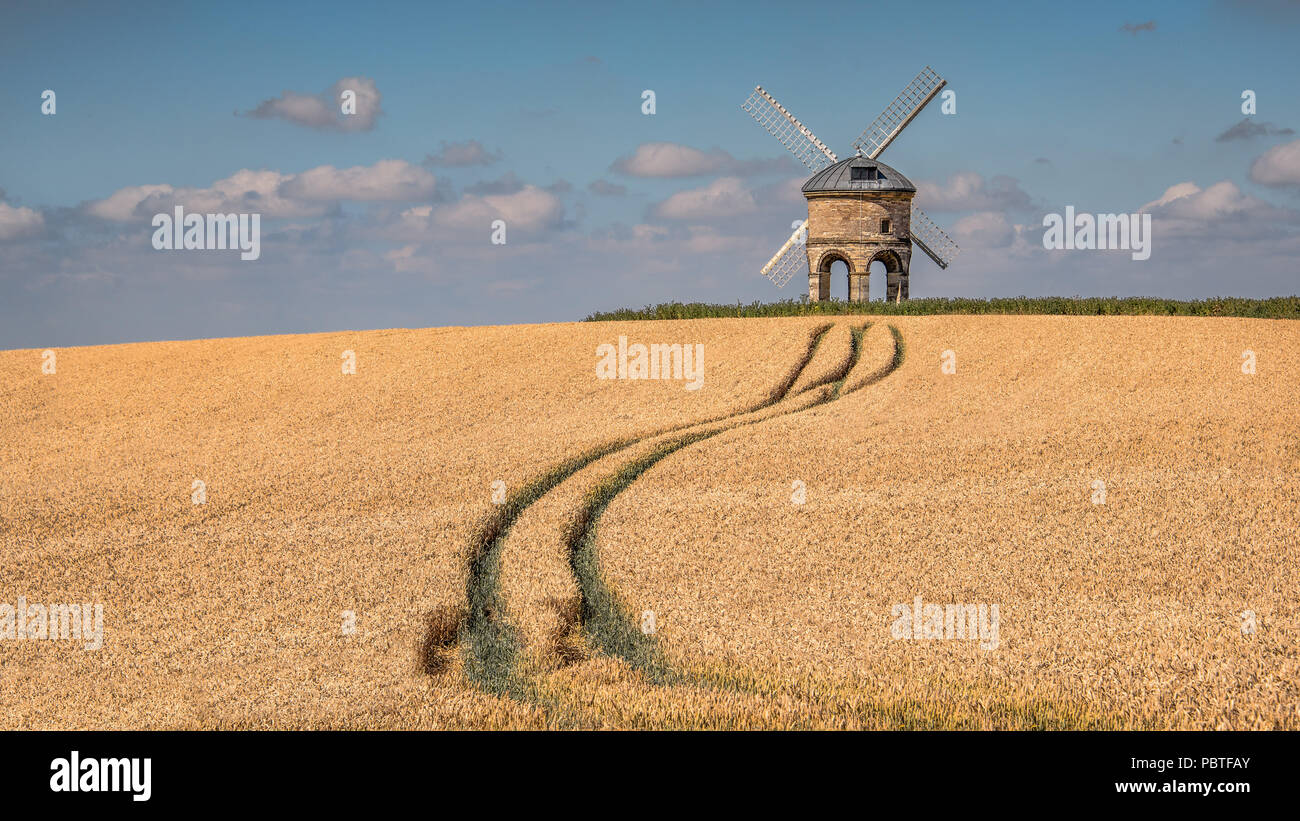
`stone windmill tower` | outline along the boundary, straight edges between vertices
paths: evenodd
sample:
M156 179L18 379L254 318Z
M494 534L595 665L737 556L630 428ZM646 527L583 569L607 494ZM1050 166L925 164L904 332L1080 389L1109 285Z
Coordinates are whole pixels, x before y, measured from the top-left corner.
M802 271L808 274L810 302L830 299L831 264L839 260L848 267L850 301L866 301L869 297L870 264L880 260L887 268L886 300L897 301L907 298L912 245L918 247L944 269L959 252L956 243L911 202L917 189L905 176L876 159L947 83L927 65L855 142L856 155L843 161L760 86L742 107L781 142L813 173L801 189L808 201L809 215L760 272L780 287Z

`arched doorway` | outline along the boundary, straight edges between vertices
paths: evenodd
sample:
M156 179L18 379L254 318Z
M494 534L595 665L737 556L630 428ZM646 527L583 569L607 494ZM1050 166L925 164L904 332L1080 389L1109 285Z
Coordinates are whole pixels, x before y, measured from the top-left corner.
M853 274L852 267L845 256L837 251L827 251L821 257L818 263L818 278L821 283L822 299L830 299L847 300L850 295L850 281Z
M873 256L868 266L872 293L879 294L885 301L896 301L900 298L906 299L908 295L907 290L907 273L898 254L892 250L883 250Z
M879 259L874 259L869 266L869 293L875 295L876 300L883 300L887 290L887 279L888 269L886 263Z
M832 261L830 266L832 298L845 301L849 300L849 266L844 260L836 258Z

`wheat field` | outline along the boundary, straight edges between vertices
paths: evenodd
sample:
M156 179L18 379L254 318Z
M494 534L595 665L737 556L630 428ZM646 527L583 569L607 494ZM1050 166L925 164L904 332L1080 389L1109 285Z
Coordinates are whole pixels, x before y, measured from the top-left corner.
M0 603L103 603L103 645L0 636L0 728L24 728L1113 727L1290 728L1300 727L1295 523L1300 520L1300 384L1287 357L1300 347L1300 325L1277 320L1145 317L842 317L620 322L359 332L60 349L51 374L40 350L1 351ZM597 378L598 347L626 343L703 346L703 382ZM898 638L897 605L997 605L996 640Z

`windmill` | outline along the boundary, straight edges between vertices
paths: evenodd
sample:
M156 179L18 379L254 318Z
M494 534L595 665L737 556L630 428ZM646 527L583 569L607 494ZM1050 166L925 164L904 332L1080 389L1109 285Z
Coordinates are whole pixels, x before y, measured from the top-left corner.
M913 244L945 270L959 250L955 242L911 202L917 189L905 176L876 159L947 83L927 65L854 142L855 156L841 161L828 147L759 85L742 108L789 149L814 175L801 187L809 205L809 215L760 272L781 287L802 270L809 274L809 300L829 300L831 264L843 261L849 270L849 300L867 301L870 263L883 261L887 271L887 300L897 301L908 297L908 274Z

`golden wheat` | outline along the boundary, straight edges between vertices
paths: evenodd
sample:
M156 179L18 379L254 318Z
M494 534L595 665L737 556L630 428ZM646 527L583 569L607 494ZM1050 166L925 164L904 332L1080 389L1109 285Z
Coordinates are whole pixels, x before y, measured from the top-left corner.
M58 350L56 374L42 374L40 351L0 352L5 457L0 485L0 564L5 568L0 602L104 603L106 646L89 654L70 642L0 640L4 727L349 726L514 726L531 722L535 709L483 694L457 678L458 665L431 679L420 666L419 651L431 613L464 606L467 541L476 523L492 509L492 482L513 488L576 451L609 439L718 415L757 401L790 369L782 332L734 319L703 323L550 326L373 332L146 344ZM595 349L622 333L650 342L700 342L707 350L705 389L685 392L681 382L604 382L594 379ZM192 504L193 481L205 482L206 504ZM357 633L343 635L344 611L355 611ZM356 374L342 374L343 351L357 358Z
M812 674L878 695L912 690L1023 691L1027 697L1080 705L1136 725L1255 728L1300 726L1300 671L1293 651L1298 635L1296 522L1300 520L1300 387L1287 355L1300 343L1300 328L1291 323L1225 319L932 317L895 320L908 344L905 366L873 389L764 426L762 435L728 432L660 465L612 503L604 519L600 548L610 582L634 608L660 612L660 644L679 667L708 663L761 671L773 682ZM971 641L897 640L891 635L892 607L918 597L933 603L999 603L1000 645L990 652ZM806 504L791 503L791 481L807 483ZM1257 374L1241 372L1246 349L1257 356ZM956 374L941 372L944 351L955 353ZM1097 481L1105 482L1104 504L1093 504ZM1248 632L1245 611L1253 612L1258 632Z
M781 401L768 406L825 319L710 320L368 332L60 349L56 375L42 375L40 351L0 351L4 460L0 483L0 602L104 603L105 647L89 653L70 641L0 641L2 728L315 727L1298 727L1295 654L1300 393L1286 357L1300 339L1295 324L1254 320L951 316L892 318L908 349L902 368L890 374L895 339L884 321L867 330L850 373L853 318L838 317ZM491 623L518 644L501 691L483 684L471 611L476 540L495 513L494 481L512 495L581 453L593 458L518 510L493 557ZM890 608L920 596L926 601L999 604L1000 642L894 640ZM627 342L705 345L703 389L686 391L683 380L597 380L596 347ZM574 574L574 519L607 489L591 528L600 578L617 606L598 613ZM591 629L596 618L636 621L653 610L657 629L624 658ZM1241 373L1244 349L1256 352L1258 374ZM341 373L341 355L355 352L356 374ZM955 353L956 374L941 373L941 355ZM193 504L194 480L204 481L205 504Z

